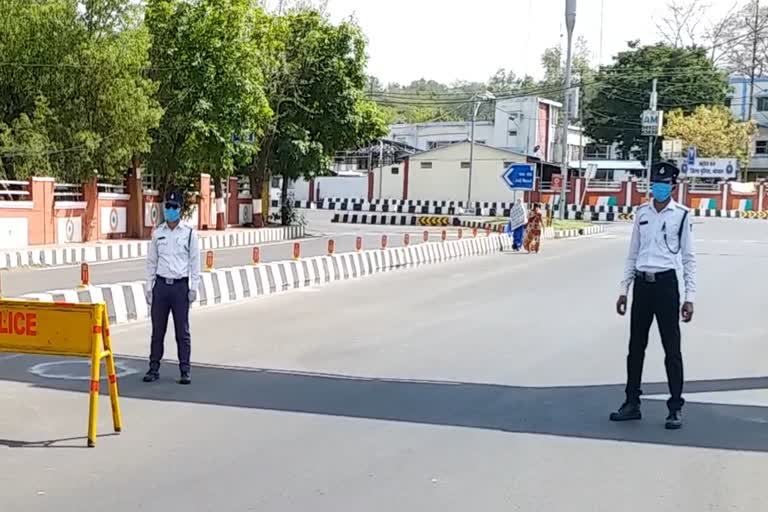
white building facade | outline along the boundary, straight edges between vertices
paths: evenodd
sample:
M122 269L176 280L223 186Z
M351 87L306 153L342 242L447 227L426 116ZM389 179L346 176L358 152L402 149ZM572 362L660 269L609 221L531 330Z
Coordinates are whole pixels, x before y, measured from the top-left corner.
M758 125L758 132L753 138L749 166L745 179L750 180L756 178L768 178L768 77L755 77L754 90L752 101L752 111L749 113L751 84L750 77L738 75L730 76L731 94L728 100L728 104L734 117L742 121L752 119Z

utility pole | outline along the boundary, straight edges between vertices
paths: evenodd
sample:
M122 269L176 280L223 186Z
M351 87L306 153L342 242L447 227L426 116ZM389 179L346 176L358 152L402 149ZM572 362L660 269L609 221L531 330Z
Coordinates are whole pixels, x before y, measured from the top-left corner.
M383 164L384 166L383 160L384 144L383 139L380 139L379 144L379 166L378 164L379 170L379 200L383 199L383 175L384 173L383 168Z
M760 0L755 0L755 14L753 30L753 39L752 58L750 74L750 80L748 118L744 121L749 122L753 119L753 109L754 93L757 63L757 51L759 34L760 14ZM747 168L741 171L742 178L748 170L751 162L752 149L751 145L751 136L750 140L747 144Z
M561 150L562 159L561 164L562 188L560 194L560 201L559 210L561 219L565 219L567 207L568 169L568 129L570 121L570 109L572 77L572 46L576 15L576 0L566 0L565 14L567 30L567 52L565 74L565 99L562 119Z
M471 207L472 183L474 163L475 130L476 119L480 107L483 101L495 99L494 95L487 91L482 95L474 95L472 99L472 111L470 137L470 153L467 194L467 203L464 210L469 210Z
M655 136L649 136L649 140L647 158L646 181L646 201L650 200L650 180L653 155L653 151L655 140ZM656 111L658 106L657 95L657 79L653 78L652 89L650 97L649 109L652 111Z

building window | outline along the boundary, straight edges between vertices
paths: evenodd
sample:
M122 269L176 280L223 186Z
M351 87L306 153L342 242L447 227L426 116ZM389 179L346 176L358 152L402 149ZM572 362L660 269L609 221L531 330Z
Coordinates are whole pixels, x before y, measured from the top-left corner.
M509 136L512 137L517 137L518 133L517 130L509 130L508 133Z
M758 98L757 99L757 111L760 112L764 112L768 111L768 97L760 97Z
M758 140L755 144L755 154L758 155L764 155L768 154L768 140Z
M468 161L462 161L460 166L462 170L463 169L469 169L470 167L470 162Z
M486 144L486 141L484 140L476 140L475 142L478 144Z
M399 167L391 167L391 174L394 175L398 175L399 173Z
M423 161L421 162L420 163L420 168L423 169L432 169L432 162L430 161Z

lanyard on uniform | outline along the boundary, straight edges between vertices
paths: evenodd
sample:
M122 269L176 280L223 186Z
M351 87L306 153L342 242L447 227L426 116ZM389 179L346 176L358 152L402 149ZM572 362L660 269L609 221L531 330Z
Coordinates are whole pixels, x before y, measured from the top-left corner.
M673 251L669 246L667 239L666 228L666 220L662 226L662 230L664 242L667 248L673 255L677 255L681 252L682 246L682 236L686 218L687 220L688 213L686 210L681 222L678 233L678 247L677 251Z

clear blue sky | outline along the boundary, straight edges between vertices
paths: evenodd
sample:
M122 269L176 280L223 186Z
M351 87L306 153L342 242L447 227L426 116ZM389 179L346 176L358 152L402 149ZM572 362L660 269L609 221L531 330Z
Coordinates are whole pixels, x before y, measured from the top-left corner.
M334 20L339 20L353 13L369 38L369 72L386 82L406 83L423 77L449 83L458 79L484 81L499 67L512 68L518 75L527 73L540 78L539 58L545 48L559 44L564 24L564 0L480 0L449 2L445 0L329 0L328 8ZM627 40L638 39L647 44L658 40L654 18L663 13L668 0L604 0L603 47L603 63L609 63L612 55L625 48ZM597 64L599 54L601 19L601 0L578 0L576 34L586 37L593 52L593 60ZM733 0L709 0L711 16L719 16L733 6Z

